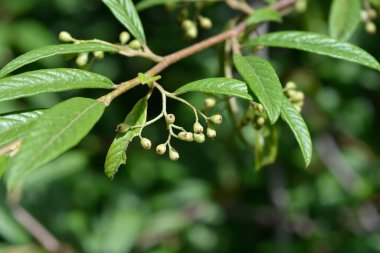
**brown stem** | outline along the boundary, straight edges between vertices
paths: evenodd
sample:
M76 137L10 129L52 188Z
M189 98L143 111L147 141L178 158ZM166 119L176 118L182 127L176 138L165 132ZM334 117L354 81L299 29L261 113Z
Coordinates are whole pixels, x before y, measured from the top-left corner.
M164 57L162 61L157 64L152 68L145 73L145 75L150 76L154 76L156 75L171 65L198 52L224 41L230 38L235 37L245 30L247 24L243 21L235 27L227 31L221 33L205 40L183 49ZM137 77L122 83L114 90L108 94L98 99L98 101L103 102L107 106L111 103L113 99L119 96L129 90L140 84L140 79ZM274 9L281 11L280 10L287 8L295 4L298 0L282 0L270 6Z

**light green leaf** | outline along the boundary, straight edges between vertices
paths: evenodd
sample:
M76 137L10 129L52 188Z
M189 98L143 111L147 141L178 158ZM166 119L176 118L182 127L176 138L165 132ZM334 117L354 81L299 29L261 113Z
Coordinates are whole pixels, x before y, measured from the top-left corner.
M139 16L132 1L133 0L102 0L105 5L110 9L114 16L118 19L120 23L122 23L135 38L145 43L146 41L144 30Z
M117 50L110 46L98 43L85 43L81 44L68 44L56 45L48 46L36 49L26 53L14 59L5 66L0 70L0 78L5 76L13 71L33 62L49 57L57 55L68 54L80 53L85 52L102 51L107 52L116 52Z
M321 34L306 32L291 31L287 32L276 32L257 37L249 42L249 46L257 46L259 45L264 46L281 47L301 50L345 60L357 63L380 71L380 64L376 59L365 51L358 47L349 43L336 40L336 39Z
M0 179L6 170L10 159L10 157L5 155L0 155Z
M196 1L194 0L143 0L138 3L137 2L136 9L139 11L141 11L149 8L154 6L166 4L170 3L170 4L174 3L183 2L187 2Z
M83 70L73 69L65 69L52 69L32 71L9 77L0 79L0 101L9 100L38 94L42 93L62 91L85 88L112 88L113 84L111 80L101 75Z
M267 7L258 9L252 14L246 19L247 25L255 25L264 22L273 21L277 22L281 22L283 20L282 19L279 13L275 9Z
M234 96L250 100L252 100L252 98L248 93L247 85L242 81L231 78L208 78L189 83L180 87L180 88L175 91L176 94L182 94L188 92L195 91L213 94L218 94L230 96Z
M0 147L8 144L24 136L25 134L31 126L34 121L43 114L43 110L36 110L38 111L33 111L16 114L12 114L0 117Z
M307 167L310 163L312 155L312 141L306 124L300 114L292 104L287 98L284 98L281 112L281 116L286 123L287 123L293 132L299 145L301 149L306 166Z
M141 127L135 127L137 128L128 129L123 133L118 133L115 138L108 151L105 163L105 173L108 178L112 179L119 169L120 165L125 164L127 159L126 154L126 150L129 144L139 133ZM138 101L131 111L127 116L123 124L130 127L133 126L139 126L143 125L146 121L147 113L147 106L148 106L146 98L143 98Z
M56 158L63 153L77 144L85 137L102 115L105 108L104 104L95 100L86 98L72 98L61 103L48 110L33 124L28 133L24 138L19 152L11 159L7 172L7 186L9 191L21 185L25 180L28 174L32 172L39 167Z
M330 35L335 38L339 39L346 40L353 34L360 22L361 6L361 0L334 0L331 7L329 19L329 25Z
M147 84L158 80L161 79L161 76L159 75L151 77L148 76L143 73L138 73L138 77L142 85L143 84Z
M272 124L276 122L280 114L283 97L283 93L281 84L278 78L276 73L268 61L258 57L252 56L245 57L240 55L235 54L233 58L234 64L236 68L240 74L248 84L249 87L252 91L257 97L264 107L268 115L269 119Z

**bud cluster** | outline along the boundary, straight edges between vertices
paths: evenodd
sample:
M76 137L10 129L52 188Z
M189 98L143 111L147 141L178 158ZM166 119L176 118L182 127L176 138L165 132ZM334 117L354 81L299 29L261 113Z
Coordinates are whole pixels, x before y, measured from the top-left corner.
M193 39L197 38L198 34L198 26L203 29L211 29L213 24L210 18L199 15L198 15L196 20L194 21L190 19L187 18L187 17L181 20L181 27L184 32L184 34L185 38L189 39Z
M298 92L296 83L290 81L286 83L284 90L286 97L288 97L291 102L300 113L304 104L305 95L304 94L302 91L299 91Z
M365 29L367 33L371 34L375 34L377 30L375 23L373 21L378 15L376 11L376 10L369 8L370 9L362 10L361 13L361 21L365 23Z

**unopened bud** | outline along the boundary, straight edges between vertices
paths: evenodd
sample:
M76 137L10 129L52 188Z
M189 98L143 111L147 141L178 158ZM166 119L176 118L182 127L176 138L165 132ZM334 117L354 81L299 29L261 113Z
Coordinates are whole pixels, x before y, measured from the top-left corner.
M212 22L209 18L201 16L198 17L200 26L204 29L208 29L212 28Z
M132 40L128 45L131 49L137 50L141 49L142 45L140 41L135 39L136 40Z
M303 101L299 101L299 102L293 104L297 111L300 112L302 111L302 109L304 102Z
M214 115L209 118L211 122L218 125L222 123L223 119L221 115L217 114L215 115Z
M193 133L189 132L187 132L185 138L186 141L191 142L194 140L194 136Z
M173 147L169 146L169 158L174 161L177 161L179 158L179 154Z
M194 136L194 140L198 143L204 143L205 141L205 135L202 133L199 134L195 133Z
M368 15L370 19L373 19L377 17L377 12L373 9L369 9L368 11Z
M305 11L307 8L307 1L305 0L298 0L295 6L295 10L299 13L301 13L305 12Z
M119 41L120 39L121 44L126 44L130 39L130 34L128 32L124 31L122 32L121 32L119 36Z
M303 101L305 97L304 93L300 91L296 91L290 98L291 102L294 102L292 103Z
M142 138L140 144L141 142L142 147L145 149L149 149L151 148L151 144L152 145L150 140L146 138Z
M370 17L369 19L369 14L366 10L362 10L360 14L360 18L362 22L366 22L369 21Z
M104 52L102 51L97 51L93 52L94 57L98 59L103 59L104 57Z
M181 25L183 30L186 31L196 26L194 22L188 19L187 19L183 21Z
M125 123L120 123L122 124L117 125L116 131L122 133L123 133L127 132L130 128L130 127L129 125Z
M208 137L212 139L216 137L216 131L212 128L208 127L210 128L207 128L206 133Z
M175 115L171 114L167 114L169 115L166 115L165 120L168 126L169 125L170 125L174 123L175 121Z
M64 42L72 42L73 40L72 36L70 35L71 34L65 31L61 31L59 34L59 40L63 41Z
M163 155L166 151L166 144L161 144L157 146L156 149L156 153L160 155Z
M257 124L261 126L263 126L265 123L265 118L263 117L259 117L257 120Z
M204 104L206 108L213 108L216 104L216 100L213 98L207 98L204 100Z
M195 122L197 123L194 123L193 128L194 133L197 133L198 134L203 132L203 127L199 122Z
M198 34L198 30L196 26L192 27L187 30L186 29L185 36L185 37L189 39L193 39L197 38Z
M376 30L376 26L373 22L369 21L367 22L366 23L365 28L366 32L371 34L375 34L377 29Z
M292 81L288 81L285 86L285 89L288 90L293 90L297 88L297 87L296 83Z
M86 65L88 62L88 53L80 53L76 59L76 64L81 67Z
M263 113L265 110L262 104L257 104L256 107L257 111L260 111L258 112Z
M187 132L181 131L183 132L178 133L178 137L180 140L184 140L185 142L186 138Z

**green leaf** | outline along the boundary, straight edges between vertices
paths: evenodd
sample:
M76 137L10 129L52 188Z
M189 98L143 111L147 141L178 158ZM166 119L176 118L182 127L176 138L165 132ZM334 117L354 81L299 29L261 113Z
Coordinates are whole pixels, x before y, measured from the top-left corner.
M138 73L138 77L142 85L143 84L147 84L158 80L161 79L161 76L159 75L151 77L148 76L143 73Z
M240 74L248 84L249 87L252 91L257 97L264 107L268 115L269 119L272 124L275 123L280 115L282 102L283 98L283 93L281 84L278 78L276 73L268 61L258 57L252 56L245 57L240 55L235 54L233 58L234 64L236 68Z
M57 55L68 54L80 53L85 52L102 51L107 52L116 52L117 50L111 46L106 45L98 43L84 43L82 44L68 44L56 45L48 46L36 49L26 53L14 59L5 66L0 70L0 78L5 76L13 71L33 62L49 57Z
M264 22L273 21L277 22L281 22L283 20L282 19L279 13L275 9L267 7L258 9L252 14L246 19L247 25L255 25Z
M370 0L370 3L374 6L378 7L379 9L380 5L380 0Z
M297 49L314 53L324 55L357 63L380 71L380 65L377 60L365 51L358 47L349 43L336 40L336 39L323 35L315 33L292 31L288 32L276 32L257 37L249 42L249 46L259 46L257 45L265 46L280 47Z
M252 98L248 93L247 85L242 81L231 78L208 78L189 83L180 87L180 88L175 91L176 94L182 94L188 92L195 91L213 94L218 94L230 96L234 96L250 100L252 100Z
M334 0L331 7L329 19L329 25L330 35L335 38L339 39L346 40L353 34L360 22L361 6L360 0Z
M0 179L6 170L10 159L10 157L5 155L0 155Z
M19 152L11 159L8 169L7 178L7 186L9 191L21 185L25 180L28 174L32 172L39 167L58 157L60 155L80 142L85 137L102 115L105 108L104 104L95 100L86 98L72 98L61 103L48 110L33 124L28 133L24 138Z
M127 130L123 133L118 133L115 138L108 151L105 163L105 173L108 178L112 179L119 169L120 165L125 164L127 159L126 154L126 150L129 144L139 133L141 127L131 128ZM139 100L127 116L123 124L130 127L133 126L140 126L145 124L147 115L147 106L148 106L146 98L144 98Z
M83 70L73 69L65 69L52 69L32 71L9 77L0 79L0 101L9 100L22 97L30 96L42 93L62 91L85 88L112 88L113 84L111 80L101 75Z
M110 9L114 16L118 19L120 23L122 23L135 38L145 43L146 41L144 30L141 21L133 3L132 0L102 0L105 5Z
M258 170L267 165L272 164L275 160L277 156L278 146L278 131L276 126L272 125L255 131L255 169Z
M136 9L139 11L141 11L149 8L155 6L159 5L176 3L181 2L188 2L191 0L142 0L136 5Z
M36 110L38 111L33 111L16 114L12 114L0 117L0 147L10 143L24 136L25 134L31 126L33 122L34 122L43 114L43 110Z
M306 166L307 168L310 163L312 155L312 141L307 126L302 117L290 101L286 98L284 98L281 112L281 116L283 119L289 126L293 132L299 145L301 149Z

